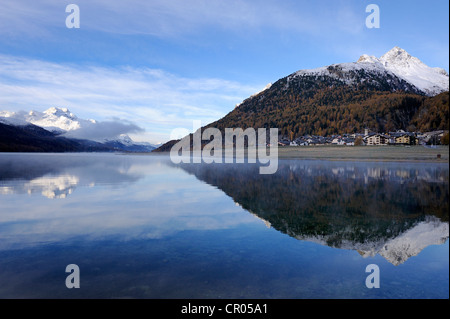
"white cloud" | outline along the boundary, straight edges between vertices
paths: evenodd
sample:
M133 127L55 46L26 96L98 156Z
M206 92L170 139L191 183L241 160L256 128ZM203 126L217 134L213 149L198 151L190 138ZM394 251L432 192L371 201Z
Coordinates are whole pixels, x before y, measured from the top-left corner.
M120 134L139 133L145 131L135 124L131 122L121 119L117 119L112 121L107 121L92 123L88 122L84 123L82 127L78 129L69 131L63 135L69 137L81 139L88 139L93 140L102 141L106 139L112 139L117 138Z
M160 70L145 68L118 67L114 68L53 63L31 59L0 55L0 110L16 111L21 110L33 110L42 111L51 107L66 107L81 118L90 118L101 121L117 118L126 119L151 132L159 135L156 142L161 141L162 135L169 137L171 129L178 127L191 127L193 118L201 121L205 124L218 119L230 111L234 105L259 89L255 86L248 86L235 82L220 79L206 78L195 79L182 77Z

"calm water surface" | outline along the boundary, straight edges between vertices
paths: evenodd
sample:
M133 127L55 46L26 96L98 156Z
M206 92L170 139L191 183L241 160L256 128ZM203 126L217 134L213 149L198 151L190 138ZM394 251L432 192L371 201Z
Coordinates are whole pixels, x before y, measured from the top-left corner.
M102 154L0 154L0 298L445 298L449 298L449 170L447 164L304 161L281 160L276 175L259 175L257 165L243 164L203 165L173 165L168 157ZM380 270L380 288L368 289L365 284L368 264L377 264ZM65 284L69 263L80 267L80 289L68 289Z

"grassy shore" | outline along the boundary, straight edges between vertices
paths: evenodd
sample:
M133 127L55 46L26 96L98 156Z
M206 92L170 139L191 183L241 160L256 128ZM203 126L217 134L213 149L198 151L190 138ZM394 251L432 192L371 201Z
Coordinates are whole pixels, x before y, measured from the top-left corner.
M442 163L449 163L449 146L438 146L434 147L416 146L341 146L325 145L323 146L298 146L294 147L288 146L278 148L278 157L281 159L297 159L320 160L364 161L395 161L400 162L404 161ZM169 155L169 152L159 152L157 153L147 153L154 155ZM240 155L247 156L247 150Z
M430 147L420 146L335 146L327 145L325 146L317 146L279 147L279 158L292 159L310 159L333 160L378 161L418 161L440 163L449 163L449 146L443 146Z

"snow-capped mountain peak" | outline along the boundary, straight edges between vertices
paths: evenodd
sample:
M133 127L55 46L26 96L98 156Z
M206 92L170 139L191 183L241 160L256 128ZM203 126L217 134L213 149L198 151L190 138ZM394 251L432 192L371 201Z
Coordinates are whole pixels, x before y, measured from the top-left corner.
M69 109L65 108L52 107L42 112L33 110L28 112L22 111L14 112L0 111L0 118L3 118L3 122L8 122L14 125L25 125L29 123L35 125L39 126L50 131L62 134L80 129L80 128L89 124L96 124L97 122L91 119L88 120L84 119L80 119L73 113Z
M67 108L62 108L52 107L43 112L43 113L48 116L54 116L61 117L61 116L69 118L75 120L77 119L77 116L70 112Z
M422 63L418 58L412 57L409 53L402 49L396 46L392 49L383 55L380 59L384 64L386 66L391 63L395 64L408 65L409 65L409 62L418 63Z
M374 56L370 56L366 54L363 54L359 59L357 62L358 63L362 63L366 62L367 63L381 63L379 59Z
M396 46L379 58L365 54L361 56L357 63L371 63L384 66L383 67L387 70L393 73L398 77L407 81L429 96L433 96L449 90L449 76L444 69L436 67L433 68L428 66L416 57L412 56L402 48Z
M289 88L291 84L294 84L304 78L309 78L308 82L318 83L323 81L324 77L332 80L330 81L336 83L328 86L335 85L338 83L350 86L357 87L365 85L385 91L402 91L419 94L424 92L408 81L400 77L385 67L379 59L373 56L364 55L356 62L342 63L311 69L306 69L298 71L288 76L285 89Z
M81 121L72 113L66 108L51 107L43 112L32 111L25 115L25 120L30 123L44 128L53 131L64 132L76 130L81 127Z
M433 96L449 90L449 75L444 69L436 67L430 67L417 58L411 55L403 49L396 46L387 52L379 58L365 54L361 55L357 62L333 64L333 65L297 71L288 77L288 87L290 81L298 77L309 76L322 76L334 78L344 82L349 85L357 85L361 83L360 76L355 77L354 74L357 73L366 77L363 81L368 81L367 76L371 77L376 81L381 80L380 83L390 83L389 89L395 91L400 90ZM386 90L387 86L381 85L380 88Z
M112 141L122 143L124 145L129 146L135 144L135 142L126 134L121 134L115 139L106 139L106 141Z

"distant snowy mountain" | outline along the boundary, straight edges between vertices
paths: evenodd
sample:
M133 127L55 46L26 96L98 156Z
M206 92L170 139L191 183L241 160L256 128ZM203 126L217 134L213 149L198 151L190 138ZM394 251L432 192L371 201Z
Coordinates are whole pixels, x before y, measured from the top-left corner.
M126 134L121 134L117 139L113 140L121 143L125 145L132 145L136 143Z
M135 152L149 152L157 147L149 143L143 143L135 142L126 134L121 132L139 129L134 124L117 122L98 122L92 119L80 119L66 108L62 108L52 107L43 112L33 111L26 112L22 111L14 112L0 111L0 123L15 126L24 127L31 124L42 128L56 135L70 139L89 140L106 146L113 150Z
M404 50L396 46L379 58L373 56L363 55L357 62L363 64L372 63L381 69L383 68L393 73L397 76L407 81L415 86L429 96L433 96L449 90L449 76L445 70L441 68L433 68L428 66L417 58L412 56Z
M16 112L0 111L0 117L3 117L3 121L8 121L12 124L29 123L39 126L53 132L61 134L81 128L83 124L90 123L96 124L96 120L84 120L80 119L66 108L60 108L52 107L43 112L33 111L28 112L22 111Z
M33 124L55 133L61 134L80 129L85 122L94 123L96 122L93 120L82 120L77 118L77 116L72 113L66 108L59 108L53 107L43 112L33 111L26 112L24 111L12 112L4 111L0 111L0 121L14 125L22 125Z
M127 134L122 134L117 137L118 138L112 139L106 139L103 143L106 145L116 149L125 151L134 152L149 152L157 148L157 146L150 143L144 142L136 142L131 139Z

